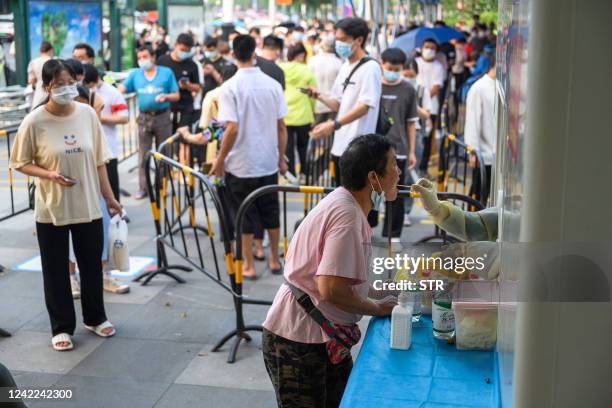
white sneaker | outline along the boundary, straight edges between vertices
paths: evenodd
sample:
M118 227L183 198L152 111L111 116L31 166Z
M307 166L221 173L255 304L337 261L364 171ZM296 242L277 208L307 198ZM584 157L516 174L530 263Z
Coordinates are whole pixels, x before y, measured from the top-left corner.
M124 294L130 292L130 286L127 284L120 283L117 279L108 277L105 276L103 280L103 286L104 290L110 293L120 294Z
M391 238L391 248L392 252L397 253L402 251L403 249L400 238Z
M410 227L412 224L410 217L406 214L404 217L403 225L407 227Z
M79 299L81 294L81 291L79 282L77 279L75 274L70 274L70 278L71 290L73 299Z

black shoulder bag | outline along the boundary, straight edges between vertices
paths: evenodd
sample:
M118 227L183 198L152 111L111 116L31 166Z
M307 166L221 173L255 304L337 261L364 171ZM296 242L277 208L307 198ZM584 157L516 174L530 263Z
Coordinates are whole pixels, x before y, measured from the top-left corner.
M381 98L379 101L379 110L376 127L376 133L382 135L386 135L390 130L393 124L393 120L384 106ZM351 71L343 83L343 93L350 84L351 84L350 80L359 67L360 67L369 61L376 61L372 58L367 56L360 60L357 64Z

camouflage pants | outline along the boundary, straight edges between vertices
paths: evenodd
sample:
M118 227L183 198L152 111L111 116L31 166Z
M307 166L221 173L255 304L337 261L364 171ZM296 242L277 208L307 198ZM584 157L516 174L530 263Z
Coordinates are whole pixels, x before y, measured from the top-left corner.
M335 408L339 406L353 364L351 358L335 366L329 361L324 344L310 344L294 342L263 329L262 346L265 365L274 387L279 408Z

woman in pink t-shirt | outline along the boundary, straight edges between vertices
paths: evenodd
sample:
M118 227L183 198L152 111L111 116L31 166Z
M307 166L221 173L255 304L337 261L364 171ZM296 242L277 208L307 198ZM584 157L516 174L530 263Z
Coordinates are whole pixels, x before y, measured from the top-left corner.
M341 157L342 185L322 200L303 221L292 239L286 259L284 278L287 282L308 295L313 304L326 320L327 326L319 324L304 309L286 282L277 293L263 325L263 351L266 367L274 386L279 407L298 407L313 406L335 407L339 404L352 367L352 360L346 346L357 342L360 334L356 325L363 315L382 316L389 315L395 303L394 297L377 300L368 299L368 273L371 231L366 218L370 210L384 200L391 201L396 199L400 171L396 164L395 152L392 146L384 137L377 135L364 135L353 140ZM330 330L345 334L344 340L338 341ZM344 354L338 354L338 342Z

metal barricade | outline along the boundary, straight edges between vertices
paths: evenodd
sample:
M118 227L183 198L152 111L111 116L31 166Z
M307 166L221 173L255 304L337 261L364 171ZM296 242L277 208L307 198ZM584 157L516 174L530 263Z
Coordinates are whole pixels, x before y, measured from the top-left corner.
M118 132L120 140L121 150L118 160L120 163L138 152L138 127L137 122L138 112L137 99L135 93L125 95L126 102L128 109L128 123L120 125L118 125Z
M286 257L288 246L287 223L287 193L300 193L306 196L315 195L324 195L334 190L330 187L305 186L269 185L258 189L248 195L238 210L236 216L235 224L236 232L236 245L235 272L232 276L235 293L236 328L224 336L214 347L211 351L217 351L229 340L233 337L235 337L229 352L228 363L232 363L235 361L238 348L242 340L250 341L251 339L247 332L252 331L262 331L262 325L246 325L244 320L243 305L247 304L262 305L271 305L273 301L250 298L243 295L242 257L242 240L240 239L242 227L247 209L252 205L257 198L265 194L278 193L282 193L282 208L283 213L282 226L283 240L282 244L283 248L283 253Z
M309 186L335 187L335 169L331 154L331 148L333 144L333 136L317 140L309 139L306 164L306 179L305 184ZM322 197L319 195L315 195L305 203L305 212L315 206Z
M10 161L11 143L15 136L17 131L17 127L0 130L0 138L4 139L5 143L0 143L0 153L2 157L2 164L0 167L0 179L2 195L5 198L1 200L0 209L0 221L4 220L27 211L34 208L34 182L30 177L21 173L15 172L9 167Z
M465 196L469 195L474 200L480 201L482 205L486 206L485 196L486 188L488 182L483 159L481 153L472 147L469 146L452 134L447 134L441 142L439 158L437 186L438 191L443 192L448 192L459 193ZM475 167L470 169L469 164L471 156L475 158ZM475 185L476 180L480 181L479 186Z
M134 279L145 285L153 278L159 274L168 276L180 283L186 282L170 270L190 271L197 269L233 293L232 283L233 279L224 280L221 272L214 241L213 220L217 221L223 237L228 236L225 220L227 219L214 188L203 174L156 151L153 150L147 154L145 162L147 185L156 234L157 269L145 272ZM231 244L230 240L224 239L224 245L228 276L233 275L233 262ZM165 248L170 249L182 259L191 266L169 265ZM163 149L179 137L175 135L159 146ZM211 266L204 261L209 257L204 255L205 249L209 250L213 261ZM197 224L198 219L206 219L206 225ZM204 239L199 235L204 234ZM150 176L154 173L154 179Z

